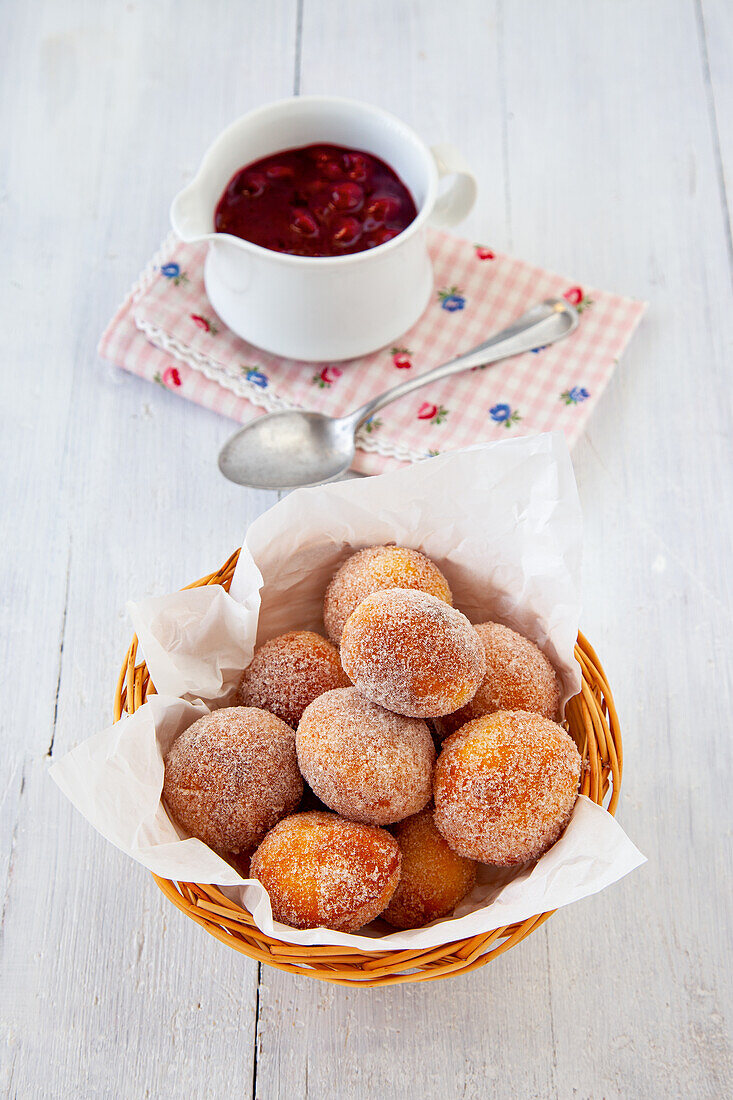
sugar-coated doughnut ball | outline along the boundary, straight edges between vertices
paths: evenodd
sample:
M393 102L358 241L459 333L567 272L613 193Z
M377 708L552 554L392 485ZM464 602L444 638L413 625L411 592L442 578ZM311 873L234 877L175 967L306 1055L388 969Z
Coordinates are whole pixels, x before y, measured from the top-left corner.
M291 631L267 641L257 649L250 664L244 672L237 692L237 701L240 705L257 707L270 711L295 729L306 706L322 693L331 689L348 685L349 681L342 668L337 649L324 638L312 631Z
M373 592L397 587L424 591L447 603L452 604L451 590L443 574L428 557L416 550L395 546L375 546L355 552L339 568L329 584L324 601L324 620L327 634L335 644L339 644L345 622L361 601Z
M184 829L213 848L230 853L247 852L256 846L268 830L297 806L302 796L303 784L297 764L294 732L287 724L266 711L248 707L222 708L199 719L176 739L166 757L163 797L172 815Z
M432 807L427 807L419 813L399 823L392 830L398 842L402 858L402 867L398 887L382 917L391 925L400 929L418 928L451 913L472 888L476 879L477 863L453 852L434 824Z
M392 713L363 697L354 687L325 692L305 709L297 730L296 746L300 770L317 797L331 809L351 820L374 825L394 823L419 811L431 799L435 750L430 733L424 721Z
M308 812L289 816L268 833L253 856L251 862L251 874L267 889L274 919L297 928L325 927L346 932L355 931L376 918L386 906L394 893L399 878L401 857L397 841L385 830L347 820L330 813Z
M484 646L486 657L486 674L472 700L463 708L442 721L442 735L453 732L466 722L480 716L500 710L523 710L537 713L554 720L558 717L560 697L560 684L555 670L539 648L527 638L499 623L476 624L475 628Z
M474 695L484 676L485 658L483 645L473 626L463 614L435 596L419 591L395 588L374 593L363 600L345 623L341 645L341 660L347 675L366 697L394 712L415 717L442 716L463 707Z
M556 723L540 715L519 711L502 711L470 721L445 741L434 773L435 824L453 850L462 856L501 866L519 863L539 856L555 842L568 821L578 794L581 758L572 738Z

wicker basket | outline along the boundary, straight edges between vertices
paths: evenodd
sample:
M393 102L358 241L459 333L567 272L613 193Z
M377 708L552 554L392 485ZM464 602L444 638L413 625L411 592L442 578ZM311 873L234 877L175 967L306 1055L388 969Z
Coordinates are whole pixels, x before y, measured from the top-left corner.
M166 880L153 875L158 886L175 906L223 943L248 956L289 973L306 975L341 985L372 986L433 980L478 969L534 932L552 915L552 911L530 917L520 923L427 949L390 951L380 950L376 943L373 952L334 946L301 946L282 942L259 930L248 912L227 898L216 886ZM600 805L606 802L609 812L614 814L619 796L622 771L622 746L617 716L605 675L595 652L581 634L574 651L582 670L582 691L567 703L565 724L584 758L581 792ZM133 638L120 674L115 696L114 716L117 721L123 713L134 713L155 690L144 662L136 665L137 638ZM235 552L217 572L186 587L218 584L228 590L240 551Z

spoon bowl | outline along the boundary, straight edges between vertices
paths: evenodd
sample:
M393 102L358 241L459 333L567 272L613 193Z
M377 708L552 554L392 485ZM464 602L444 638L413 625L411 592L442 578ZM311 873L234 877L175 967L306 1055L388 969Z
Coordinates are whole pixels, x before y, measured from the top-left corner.
M219 455L219 467L224 476L238 484L260 489L289 489L324 483L336 479L349 469L355 454L354 429L350 418L334 418L315 412L289 410L262 416L236 433L226 442Z

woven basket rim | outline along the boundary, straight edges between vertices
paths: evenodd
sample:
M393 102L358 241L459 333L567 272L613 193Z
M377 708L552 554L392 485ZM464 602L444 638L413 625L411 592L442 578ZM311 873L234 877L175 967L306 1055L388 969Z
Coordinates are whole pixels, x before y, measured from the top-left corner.
M540 928L555 911L533 915L522 922L430 948L407 950L378 948L368 952L334 945L315 946L291 945L259 930L248 911L226 897L216 885L169 881L153 874L157 886L175 906L220 941L251 958L291 974L301 974L345 986L370 986L428 981L473 971L487 964ZM619 799L623 766L623 752L618 718L605 673L592 646L580 632L574 651L582 671L581 691L567 703L564 724L575 740L583 759L580 793L615 814ZM114 697L114 720L135 712L155 690L144 660L137 664L138 639L134 635L119 674ZM218 570L188 585L185 589L218 584L228 591L240 551L236 550Z

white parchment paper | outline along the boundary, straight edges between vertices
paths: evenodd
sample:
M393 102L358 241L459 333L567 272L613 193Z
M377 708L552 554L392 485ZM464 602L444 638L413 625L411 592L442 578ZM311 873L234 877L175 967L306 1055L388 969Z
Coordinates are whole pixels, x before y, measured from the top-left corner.
M372 949L377 935L381 947L399 949L429 947L506 925L597 892L645 861L608 812L581 796L564 836L537 863L508 870L482 868L477 885L451 918L414 931L391 932L377 922L356 936L324 929L296 930L273 921L268 896L255 880L246 880L204 844L183 834L162 806L163 756L178 734L206 711L226 704L257 643L291 628L322 630L323 591L337 566L355 548L392 542L420 549L438 563L451 585L455 603L473 622L498 619L536 641L562 676L563 703L579 690L581 674L573 655L580 610L581 521L572 465L561 432L485 445L437 457L393 473L294 492L255 521L248 529L229 595L216 585L130 604L130 614L157 692L135 713L81 744L51 768L51 774L62 790L103 836L155 873L169 879L218 884L248 908L260 929L284 941L300 944L336 944Z

